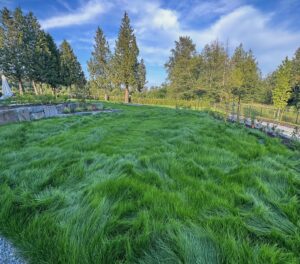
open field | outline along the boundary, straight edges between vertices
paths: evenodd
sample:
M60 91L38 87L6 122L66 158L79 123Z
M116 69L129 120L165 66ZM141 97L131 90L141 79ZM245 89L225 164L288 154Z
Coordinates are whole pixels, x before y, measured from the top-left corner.
M291 150L281 144L279 140L271 138L258 131L242 128L213 119L208 113L146 106L128 106L112 104L107 106L122 109L119 113L107 113L95 116L73 116L66 118L56 118L27 123L12 124L0 127L0 233L11 239L30 263L213 263L300 263L300 151Z

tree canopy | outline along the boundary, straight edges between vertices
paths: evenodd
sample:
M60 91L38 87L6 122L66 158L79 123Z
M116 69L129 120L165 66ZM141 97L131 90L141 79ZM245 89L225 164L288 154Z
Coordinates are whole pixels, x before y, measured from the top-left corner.
M24 14L20 8L16 8L13 12L4 7L0 13L0 70L11 79L18 83L20 95L24 93L23 81L32 83L35 93L39 94L36 84L37 82L47 84L51 87L54 92L62 85L70 85L75 84L81 86L85 85L85 78L81 66L73 52L72 48L66 42L62 43L62 48L60 53L51 35L42 30L39 22L32 12Z
M118 36L116 43L115 51L113 59L113 65L115 73L115 77L114 82L125 87L125 102L129 102L129 89L136 87L137 83L138 60L139 50L136 42L136 38L134 34L134 31L130 24L130 20L127 12L125 12L121 24Z
M167 82L161 85L161 93L157 87L153 93L148 93L172 98L185 99L205 98L212 102L226 102L235 101L267 103L273 103L281 112L288 104L300 110L300 47L291 59L286 58L280 66L266 77L262 77L256 58L251 50L246 50L242 44L233 50L218 40L211 42L198 51L196 45L189 36L180 36L175 44L165 65L167 73ZM42 29L38 20L32 12L25 14L19 7L12 11L4 7L0 12L0 70L17 84L20 94L24 93L24 88L28 82L36 94L41 93L38 87L44 84L52 89L53 94L61 90L79 95L86 91L87 86L85 76L81 66L70 44L65 39L58 48L51 35ZM125 93L125 102L129 102L130 93L146 91L146 63L139 55L139 50L135 34L126 11L122 19L115 46L114 52L112 53L105 35L102 29L98 26L95 36L95 42L91 56L87 64L90 77L89 84L99 92L103 90L107 99L109 92L124 89Z
M196 90L197 82L199 75L199 62L196 56L196 47L191 38L189 37L180 37L178 41L175 41L175 48L171 50L171 54L168 61L165 65L168 75L168 79L172 87L172 96L178 98L182 97L186 98L190 97L192 92Z
M290 61L286 58L279 67L276 73L275 78L275 86L273 92L273 98L274 106L278 108L279 110L283 110L287 105L287 103L291 95L291 75L292 65Z
M110 50L109 45L103 32L99 26L96 32L94 48L92 52L90 60L88 62L88 69L90 76L91 81L97 86L97 89L103 89L105 92L105 99L109 98L107 94L112 87L112 83L111 62L112 55Z

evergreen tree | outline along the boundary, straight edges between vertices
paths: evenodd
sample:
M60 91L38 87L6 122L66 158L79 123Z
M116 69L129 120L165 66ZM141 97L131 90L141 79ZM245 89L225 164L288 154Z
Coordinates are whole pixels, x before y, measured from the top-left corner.
M39 22L38 21L34 16L32 12L29 13L29 14L25 16L25 25L24 29L25 29L24 35L25 51L24 49L25 55L25 75L32 83L36 94L38 93L37 90L35 83L37 74L37 69L36 65L38 57L36 52L37 50L38 39L41 31Z
M244 73L244 84L247 89L249 92L246 97L245 99L249 101L259 101L262 95L261 86L261 73L258 67L258 64L255 57L254 56L252 50L249 50L247 53L245 64L246 69Z
M61 83L60 78L60 54L58 49L51 35L47 33L45 34L46 46L46 50L43 51L44 61L44 63L42 67L43 71L42 75L43 77L43 81L51 86L52 90L55 95L58 88L58 87Z
M146 67L144 63L144 61L142 58L139 64L138 63L137 74L137 89L140 93L145 87L146 83Z
M36 82L40 82L50 84L53 88L58 86L59 78L59 55L55 44L51 36L42 31L39 23L35 16L31 12L24 16L22 12L18 7L12 14L8 9L4 8L1 12L1 25L0 36L1 42L0 51L0 66L5 73L19 83L19 90L20 94L23 94L23 88L22 81L27 80L31 82L34 88L35 93L38 94L38 90L36 86Z
M61 44L59 48L60 54L60 70L61 68L60 75L62 84L70 88L71 85L75 83L75 72L74 65L76 60L72 49L69 43L65 40L61 43Z
M69 88L69 92L71 92L72 85L75 85L75 91L76 95L81 96L82 96L81 90L84 91L84 87L86 83L85 77L80 64L77 59L69 43L65 40L61 43L60 48L60 73L61 83Z
M0 28L0 63L3 59L2 58L4 54L3 55L4 49L4 43L5 43L4 41L5 37L5 33L3 28L2 27L1 25ZM1 16L1 12L0 14ZM0 21L1 23L1 19ZM1 71L1 67L0 69Z
M1 28L2 41L0 61L0 67L4 73L18 82L20 95L22 95L24 91L23 90L22 80L25 76L26 54L25 37L25 33L24 35L26 25L22 10L18 7L12 14L6 7L1 12L0 16L1 16L0 22Z
M24 66L25 70L25 77L32 83L35 93L38 94L38 90L35 82L48 83L52 88L54 94L59 83L59 55L58 50L51 36L42 30L38 21L31 11L29 14L25 16L25 30L24 34L25 46L25 62Z
M129 103L129 89L136 86L137 82L136 75L137 70L138 62L137 58L139 53L139 50L137 46L136 39L132 28L130 25L130 20L127 13L125 12L120 28L118 36L116 43L115 51L113 59L113 68L115 72L114 80L117 85L123 85L125 88L125 103Z
M112 85L111 84L111 69L110 65L111 61L111 54L108 43L102 30L98 27L96 33L95 40L94 49L92 53L92 56L88 63L88 72L89 70L91 80L95 83L98 89L103 89L105 92L105 100L108 100L108 91L111 90Z
M274 105L278 110L277 117L281 117L280 116L287 105L287 103L291 96L291 81L292 65L291 61L286 58L279 67L275 75L275 86L273 92L273 101Z
M46 77L48 69L47 70L48 62L49 52L46 34L44 31L40 31L38 35L36 44L35 49L35 56L34 61L35 63L31 66L33 67L32 72L32 76L31 78L34 89L36 94L40 94L39 90L36 85L37 82L44 83L46 82Z
M196 88L196 82L198 78L200 68L197 64L198 61L196 55L196 46L192 41L190 37L180 37L178 41L175 41L175 48L171 50L171 55L168 61L165 65L168 73L168 78L170 82L170 91L178 98L187 98L191 97L193 92Z

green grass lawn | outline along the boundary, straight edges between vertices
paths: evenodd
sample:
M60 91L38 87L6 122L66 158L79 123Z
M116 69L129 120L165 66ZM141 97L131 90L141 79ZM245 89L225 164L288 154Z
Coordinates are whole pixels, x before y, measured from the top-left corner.
M214 119L206 113L154 107L111 105L124 111L117 113L107 113L94 116L74 116L66 118L56 118L28 123L0 126L0 233L13 240L30 263L110 263L265 263L300 263L300 153L289 149L280 143L278 139L272 139L257 131L237 127Z

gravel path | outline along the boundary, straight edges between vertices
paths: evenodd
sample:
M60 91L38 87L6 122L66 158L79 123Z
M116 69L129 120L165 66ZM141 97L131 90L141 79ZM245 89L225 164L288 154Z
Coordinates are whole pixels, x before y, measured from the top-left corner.
M0 237L0 263L3 264L26 264L26 262L22 260L17 256L16 251L11 244L11 243L2 237Z

